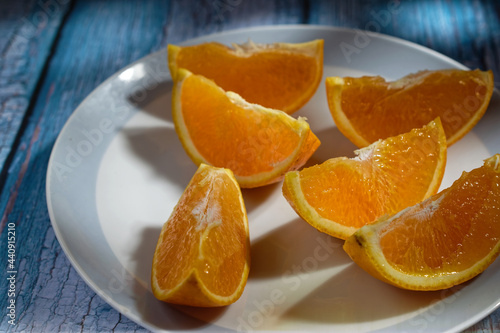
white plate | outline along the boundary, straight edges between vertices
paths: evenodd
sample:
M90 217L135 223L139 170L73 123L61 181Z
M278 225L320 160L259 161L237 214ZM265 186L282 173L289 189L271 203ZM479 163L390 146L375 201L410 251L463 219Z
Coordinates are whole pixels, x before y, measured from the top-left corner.
M287 330L328 331L456 331L464 329L492 312L500 303L500 260L496 262L477 278L456 288L439 292L414 292L401 290L374 279L351 262L342 249L340 241L319 232L300 219L282 197L280 184L244 191L250 226L252 266L247 286L240 300L223 309L197 309L170 305L157 301L150 291L150 267L155 246L160 230L196 169L179 142L171 118L170 102L172 85L166 62L166 50L145 57L125 68L100 85L74 112L58 137L49 162L47 178L47 201L52 224L61 245L77 272L103 299L129 318L154 331ZM190 40L190 44L208 41L244 43L249 38L256 42L302 42L320 38L325 39L324 76L379 74L391 80L422 69L465 68L461 64L426 48L398 39L376 34L366 35L360 31L314 26L275 26L237 30ZM500 132L500 107L496 96L487 113L474 130L449 149L448 161L442 188L448 187L462 172L481 165L483 159L499 152ZM316 163L338 155L352 156L355 148L336 128L327 107L324 83L310 102L294 116L306 116L322 144L309 163Z

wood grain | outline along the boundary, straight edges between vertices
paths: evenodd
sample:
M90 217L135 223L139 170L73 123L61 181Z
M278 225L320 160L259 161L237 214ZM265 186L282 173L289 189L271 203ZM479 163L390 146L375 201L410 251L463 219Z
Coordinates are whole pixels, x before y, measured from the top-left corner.
M400 2L396 1L380 2L374 5L372 1L354 1L350 3L329 1L313 2L309 23L329 25L340 25L358 29L370 30L405 39L422 45L444 54L473 69L492 70L495 78L495 88L500 89L500 2L496 1L410 1ZM500 332L500 308L489 316L470 328L465 332Z
M36 3L36 1L26 0L7 2L0 14L1 29L0 46L2 56L0 60L0 173L0 184L5 175L4 164L9 157L24 120L28 116L32 98L35 94L40 78L50 56L52 46L55 40L65 14L68 10L68 4L47 6Z
M430 48L444 54L473 69L478 68L483 70L491 69L495 75L496 88L500 87L500 25L500 1L446 1L442 0L432 1L380 1L376 2L365 0L364 1L342 2L326 1L312 2L309 23L316 24L340 26L373 31L401 38Z
M91 290L71 266L54 235L47 212L45 186L46 167L54 141L68 118L81 101L105 79L128 64L171 43L178 43L189 38L225 30L261 25L290 24L320 24L373 30L415 42L441 52L470 67L493 70L496 77L500 77L500 5L498 1L339 1L231 0L177 1L33 0L2 2L0 13L0 126L0 208L2 212L2 248L5 240L6 223L15 223L17 235L16 251L17 325L11 326L3 315L0 324L0 331L22 332L26 331L41 332L143 332L147 331L112 308ZM500 332L500 309L470 328L465 332ZM7 298L1 297L0 307L5 310ZM0 294L6 295L6 284L1 284ZM0 279L6 281L6 271L1 271Z
M46 332L134 330L145 331L125 317L116 312L93 292L76 273L63 253L51 227L45 201L45 174L49 156L56 137L69 116L81 101L102 81L127 64L159 48L162 36L154 32L162 31L165 15L168 11L168 3L161 1L144 6L137 2L80 1L75 3L62 28L52 54L47 58L50 62L40 85L33 109L18 143L18 148L11 162L0 201L5 221L15 222L17 235L17 304L18 324L11 328L3 315L0 330ZM6 308L7 297L0 300L2 308ZM2 280L6 280L6 272L2 271ZM129 18L123 25L123 17Z

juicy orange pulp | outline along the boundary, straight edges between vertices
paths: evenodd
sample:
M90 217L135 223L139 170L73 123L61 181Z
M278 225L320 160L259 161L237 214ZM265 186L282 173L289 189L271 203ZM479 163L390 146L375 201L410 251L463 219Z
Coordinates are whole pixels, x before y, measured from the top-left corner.
M402 222L387 226L381 230L380 246L383 252L389 262L411 274L425 274L434 275L438 270L440 274L451 274L472 267L478 259L486 256L497 246L500 239L500 189L500 171L493 168L478 168L456 181L451 189L443 191L432 199L399 217ZM464 251L471 248L474 251ZM427 219L432 215L432 220Z
M229 100L225 94L221 94L219 88L210 84L196 76L191 76L185 79L182 92L182 104L194 110L225 110L221 112L184 112L183 117L185 124L190 129L190 136L200 154L215 165L222 166L228 163L240 176L247 176L259 172L273 170L273 164L280 163L292 153L301 140L300 133L288 130L291 122L283 122L276 118L269 118L267 114L250 110L243 110L247 114L242 116L242 107ZM278 141L274 149L268 149L268 145L276 141L281 133L288 133L287 139ZM244 158L237 159L235 155L238 151L243 152ZM221 129L216 132L212 129ZM214 143L219 143L215 148Z
M299 172L291 172L286 175L283 190L285 197L303 219L320 230L333 236L345 239L362 226L372 222L383 214L391 214L416 203L437 192L443 176L446 158L446 141L440 121L437 119L420 129L416 129L404 134L379 141L356 152L358 156L352 159L343 157L330 159L321 164L304 169Z
M277 43L273 44L256 44L251 42L241 45L237 45L233 48L214 42L182 47L169 45L169 64L171 72L176 72L178 68L184 68L195 74L201 75L213 80L218 86L227 91L232 91L242 96L246 101L290 113L294 112L307 102L316 90L322 77L323 63L323 40L317 40L306 43L298 44Z
M403 210L392 216L384 216L374 223L363 227L347 239L343 247L355 262L376 278L402 288L414 290L436 290L448 288L471 279L484 271L500 254L500 153L486 160L482 167L466 172L448 188L420 203Z
M261 186L281 180L286 172L301 167L317 148L320 143L316 136L311 132L308 124L303 118L295 119L283 112L248 103L236 94L224 91L212 81L181 69L177 75L177 80L173 94L173 111L176 130L186 151L196 164L205 163L219 167L231 168L241 187L252 187Z
M202 164L190 182L167 222L163 226L157 245L153 261L152 278L152 289L157 298L166 302L196 306L220 306L232 303L238 299L243 291L248 276L250 260L250 252L248 222L240 189L230 170L216 168Z
M447 137L448 146L454 143L468 133L485 113L493 92L493 76L491 71L484 72L479 70L469 71L450 69L451 70L423 71L413 74L392 82L387 82L381 77L341 78L335 77L327 78L326 83L329 106L332 116L340 131L359 147L363 147L377 140L407 132L414 128L423 126L436 117L440 117Z

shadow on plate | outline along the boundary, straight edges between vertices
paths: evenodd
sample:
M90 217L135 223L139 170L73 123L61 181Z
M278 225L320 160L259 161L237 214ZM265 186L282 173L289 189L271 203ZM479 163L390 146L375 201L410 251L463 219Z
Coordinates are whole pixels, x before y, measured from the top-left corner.
M286 301L282 306L282 311L279 315L281 321L333 324L347 324L367 322L400 317L401 321L409 319L405 315L414 313L415 316L429 306L435 307L437 311L454 301L466 284L442 291L423 292L403 290L377 280L356 265L342 249L344 241L320 232L316 230L301 219L297 218L265 235L253 242L251 252L252 264L248 283L269 279L271 284L281 280L279 289L286 293ZM263 294L254 301L260 304L265 302L269 296ZM327 279L323 278L327 273Z
M172 123L171 99L173 84L171 80L157 82L154 81L135 91L127 97L127 101L142 111L161 119Z
M159 127L153 128L145 127L143 128L125 128L122 131L128 142L132 151L149 165L153 173L159 177L166 179L179 187L182 192L188 184L197 169L195 165L185 152L174 129L169 127ZM277 189L281 190L281 183L277 183L253 189L241 189L243 194L247 211L249 213L263 202Z
M157 242L161 231L161 227L147 227L142 230L140 237L140 245L136 249L131 259L135 264L135 270L134 275L141 280L146 282L146 287L150 290L150 283L152 263L153 257L156 247ZM138 223L142 223L139 220Z
M146 127L142 128L126 128L121 131L127 139L132 151L149 165L152 171L159 177L166 179L175 184L182 190L185 188L194 174L197 168L185 152L180 142L174 129L169 127L157 127L155 128Z
M464 285L441 291L426 291L428 292L403 290L375 279L353 263L317 288L287 310L283 317L296 320L329 323L347 323L372 322L387 318L396 318L402 315L411 313L430 306L434 306L440 309L454 301L459 294Z
M137 301L137 308L141 310L142 321L161 329L168 330L193 330L200 329L209 325L226 311L227 307L213 308L199 308L166 303L158 300L154 296L151 290L150 282L152 260L160 232L162 228L145 228L140 236L141 240L140 245L136 250L132 259L135 261L135 265L134 294ZM221 328L217 327L217 331L224 330ZM147 285L144 285L144 281L147 281Z
M304 166L307 167L322 163L331 158L342 157L346 157L350 158L354 157L354 150L359 149L341 133L338 128L333 126L315 133L318 138L321 142L321 144Z
M247 213L251 213L255 209L262 205L271 195L277 191L281 191L282 181L277 183L271 184L265 186L254 188L245 189L241 189L243 198ZM249 221L250 225L251 223L250 219Z
M499 147L499 140L498 127L500 123L500 91L496 90L493 93L489 106L482 118L474 128L473 130L485 145L488 150L492 155L500 152Z
M343 241L318 231L300 218L296 218L288 223L264 235L252 243L251 252L252 264L250 272L249 279L281 278L298 276L349 263L350 259L342 249Z

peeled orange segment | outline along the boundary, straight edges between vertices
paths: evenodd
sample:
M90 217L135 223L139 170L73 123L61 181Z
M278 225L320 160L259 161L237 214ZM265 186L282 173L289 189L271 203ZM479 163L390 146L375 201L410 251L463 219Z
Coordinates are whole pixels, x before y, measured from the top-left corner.
M204 163L231 169L241 187L256 187L280 181L286 172L300 168L318 147L320 142L312 132L304 118L295 119L283 112L248 103L235 93L226 92L209 79L199 75L195 75L181 68L176 75L177 79L173 89L173 115L176 131L187 153L196 164Z
M492 71L485 72L478 70L468 71L453 69L434 71L423 71L409 75L393 82L387 82L381 77L362 77L358 78L344 77L330 77L326 79L327 98L331 114L339 130L352 142L359 147L364 147L375 141L407 132L414 128L420 127L440 116L447 139L448 146L452 145L470 131L485 113L492 95L494 83Z
M161 231L154 256L152 268L152 291L158 299L166 302L193 306L208 307L223 306L233 303L241 296L247 281L250 262L250 253L248 221L240 189L230 170L217 168L202 164L194 175Z
M437 192L443 176L446 160L446 140L439 118L422 128L394 137L378 141L365 148L355 151L357 156L351 159L344 157L333 158L322 163L302 170L287 173L283 186L283 193L288 202L301 217L315 228L337 238L346 239L361 227L374 221L380 216L397 212L404 208L419 202Z
M296 111L301 107L313 96L322 78L323 66L323 40L315 40L305 43L295 44L285 43L263 44L256 44L250 41L242 45L233 44L233 48L214 42L182 47L173 45L168 45L168 58L170 71L175 80L175 74L179 68L184 68L195 74L202 75L215 81L215 83L225 90L235 92L243 97L248 102L283 111L290 114Z
M403 210L393 216L380 218L376 223L361 228L345 242L344 249L356 263L376 278L401 288L415 290L436 290L448 288L466 281L483 272L496 258L500 252L500 153L486 160L483 166L461 176L452 186L431 197L423 202Z

